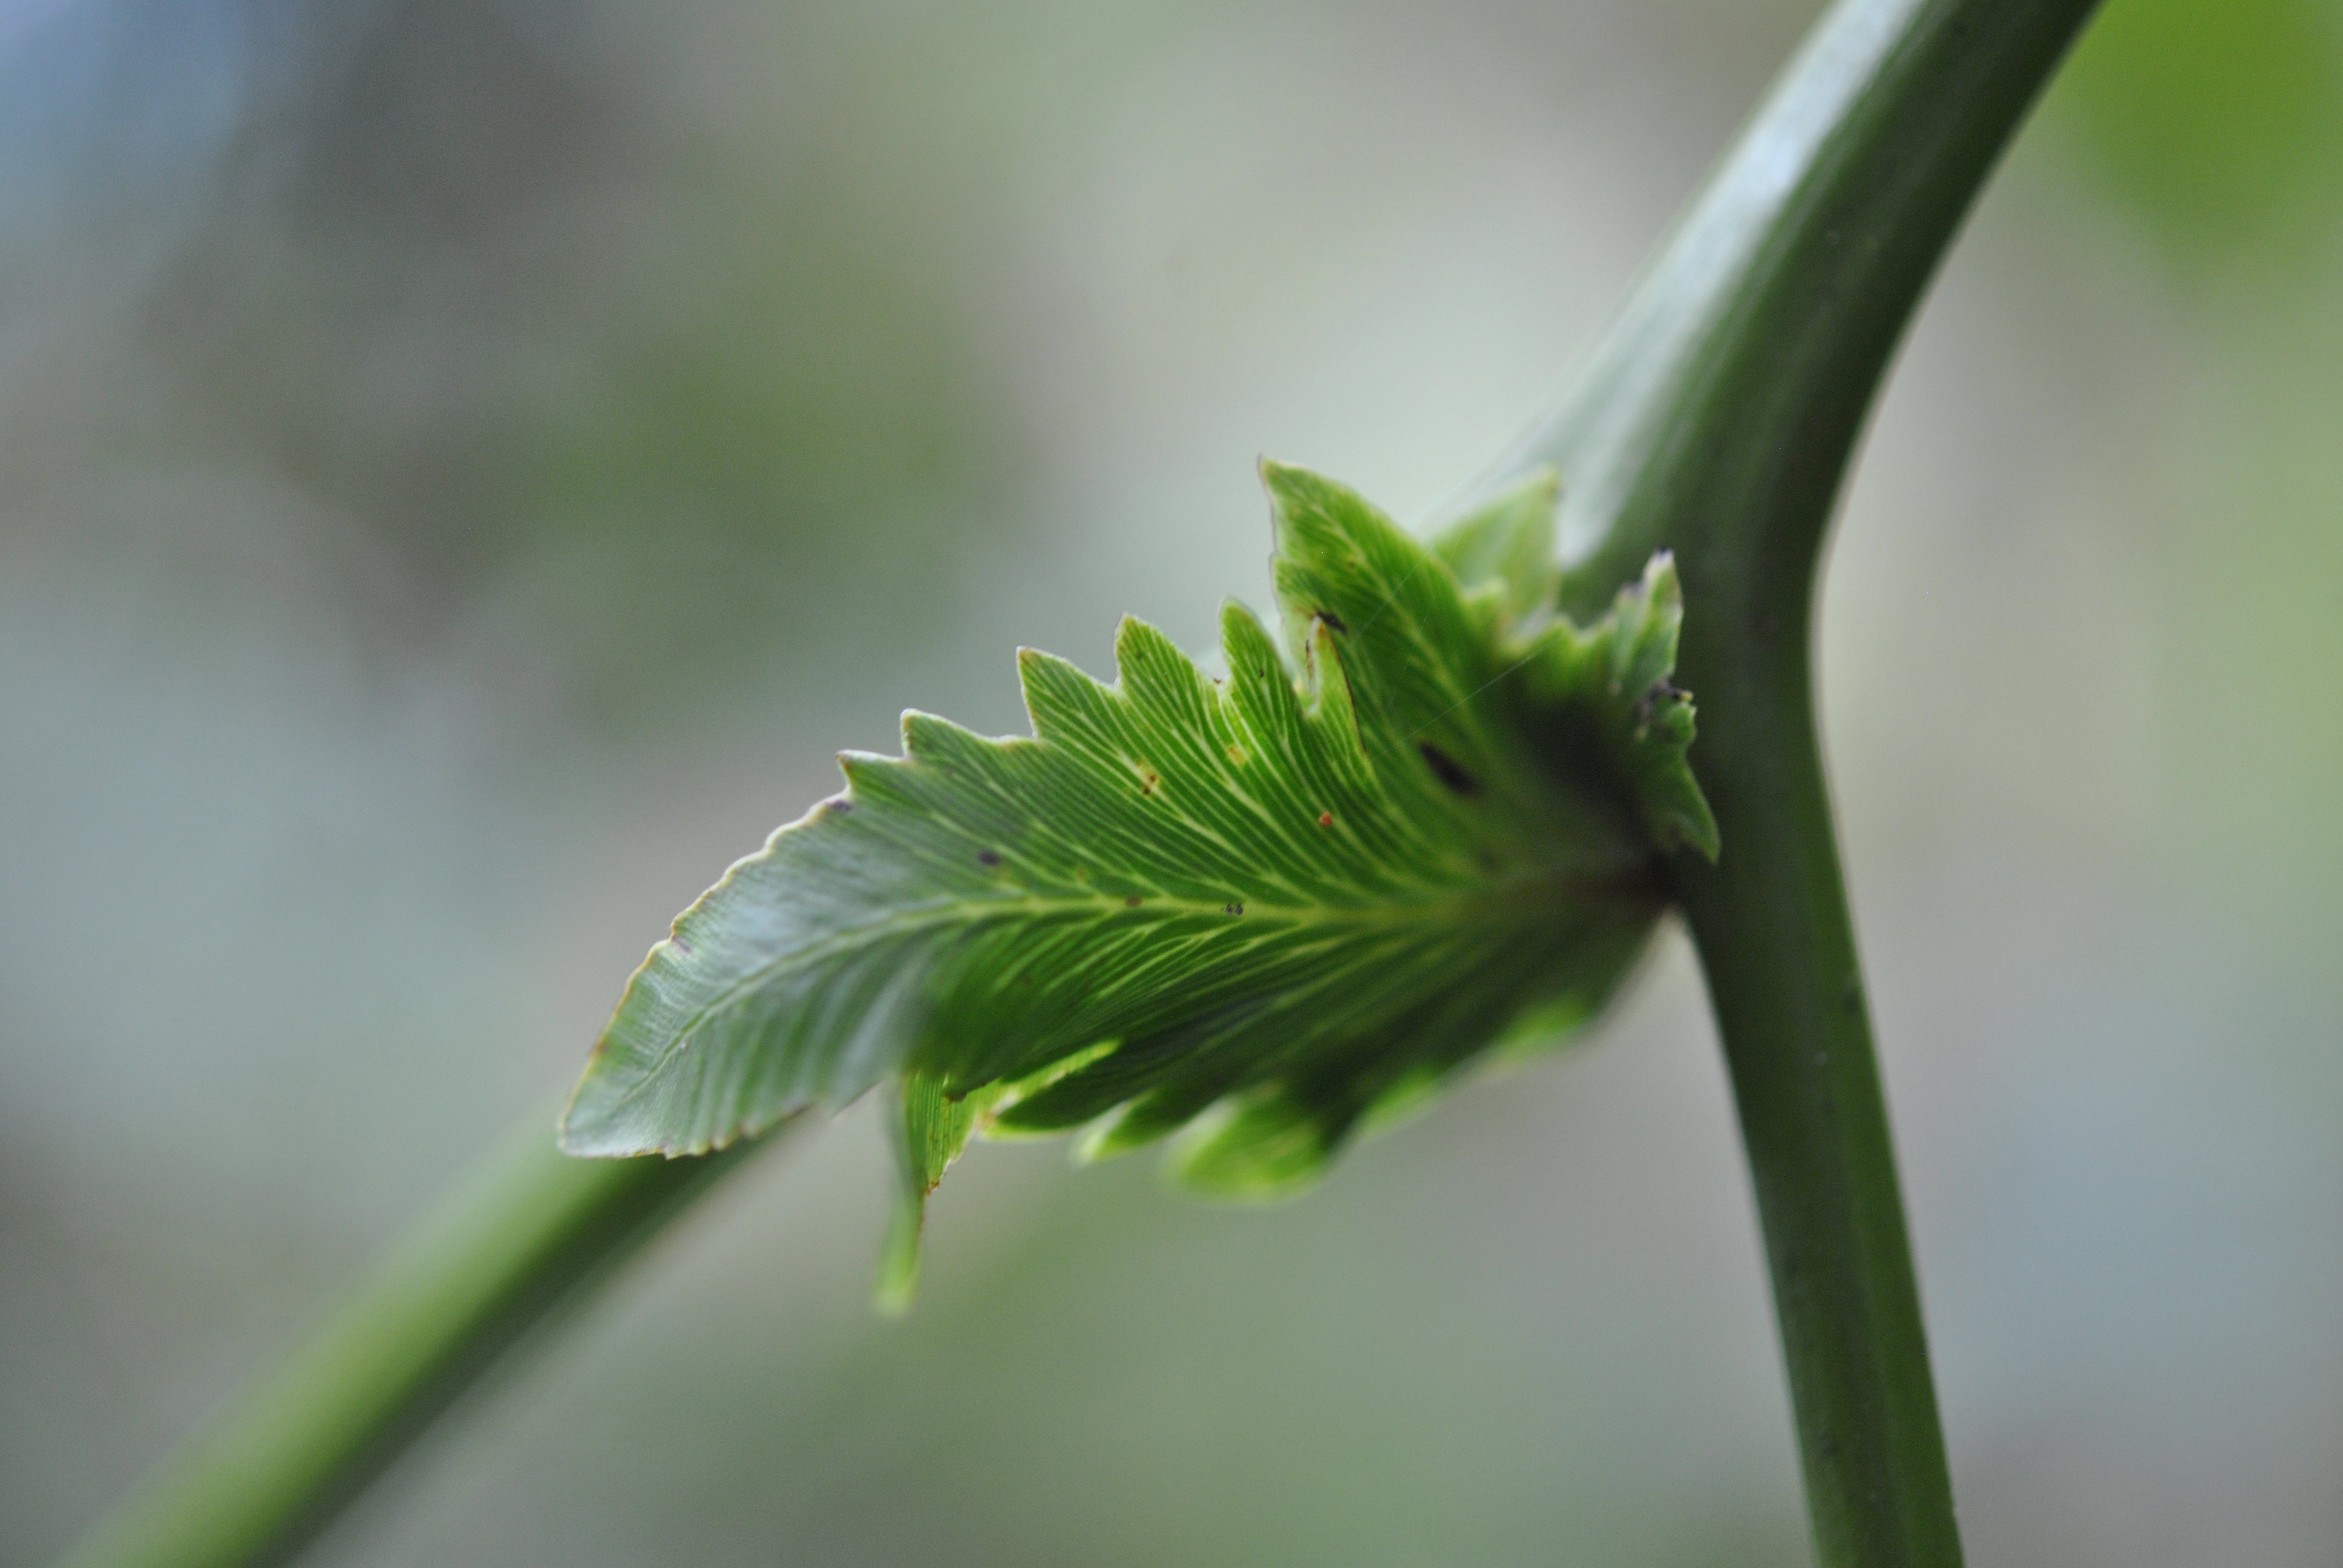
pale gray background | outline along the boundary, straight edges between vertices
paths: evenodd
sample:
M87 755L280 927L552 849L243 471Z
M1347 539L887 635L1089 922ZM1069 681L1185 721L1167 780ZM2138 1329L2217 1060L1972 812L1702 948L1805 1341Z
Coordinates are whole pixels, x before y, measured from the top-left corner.
M572 1074L632 962L724 864L834 785L833 749L889 747L903 706L1019 729L1011 648L1042 645L1101 671L1125 610L1202 649L1221 595L1267 600L1258 454L1315 465L1420 518L1525 420L1598 327L1813 10L1783 3L758 5L427 0L5 0L0 50L0 1562L37 1564L317 1312L356 1262ZM2329 1565L2343 1558L2343 11L2331 0L2113 0L2109 22L2017 149L1940 283L1890 388L1842 524L1821 629L1828 734L1974 1563ZM740 1179L319 1552L354 1564L1794 1564L1803 1513L1746 1185L1695 972L1675 936L1579 1053L1458 1096L1289 1208L1231 1212L1161 1193L1142 1163L1070 1172L1052 1146L977 1150L936 1203L925 1301L901 1325L866 1310L887 1175L864 1111Z

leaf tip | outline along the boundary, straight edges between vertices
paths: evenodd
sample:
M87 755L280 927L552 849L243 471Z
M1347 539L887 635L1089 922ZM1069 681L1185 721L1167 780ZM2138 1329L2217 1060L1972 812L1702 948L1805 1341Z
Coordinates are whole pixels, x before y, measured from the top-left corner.
M1666 826L1656 830L1664 849L1691 848L1711 865L1716 864L1722 852L1721 835L1712 809L1695 784L1686 799L1680 803Z
M563 1153L578 1158L623 1158L654 1151L616 1115L618 1096L609 1081L608 1038L607 1034L596 1045L555 1129L558 1146Z
M1260 460L1259 472L1263 487L1271 500L1274 522L1282 525L1290 523L1294 514L1322 505L1330 494L1343 493L1343 487L1317 472L1300 466L1282 463L1265 457Z
M1664 548L1654 552L1647 563L1641 579L1642 591L1654 604L1667 609L1680 609L1682 605L1681 581L1672 548Z
M882 1317L897 1320L908 1314L916 1301L920 1269L925 1197L907 1192L900 1193L890 1213L872 1294L872 1307Z

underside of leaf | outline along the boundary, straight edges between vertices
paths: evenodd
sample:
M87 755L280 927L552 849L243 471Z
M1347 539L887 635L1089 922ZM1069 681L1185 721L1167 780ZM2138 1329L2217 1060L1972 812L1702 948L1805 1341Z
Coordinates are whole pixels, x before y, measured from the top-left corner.
M906 1206L890 1246L889 1278L907 1295L923 1198L970 1137L1082 1131L1081 1151L1108 1154L1175 1135L1172 1167L1190 1185L1236 1197L1274 1197L1308 1182L1354 1131L1420 1103L1503 1040L1592 1015L1628 970L1665 903L1658 857L1684 847L1714 858L1716 830L1686 764L1693 709L1669 680L1682 609L1672 564L1661 556L1603 619L1583 630L1551 612L1553 477L1537 476L1425 547L1344 487L1300 469L1267 465L1283 647L1241 605L1223 609L1224 677L1210 678L1150 626L1123 622L1112 686L1031 649L1019 656L1032 737L986 739L928 714L905 715L903 758L845 755L846 790L781 829L682 915L630 982L564 1118L563 1146L579 1155L695 1154L893 1080L900 1095Z

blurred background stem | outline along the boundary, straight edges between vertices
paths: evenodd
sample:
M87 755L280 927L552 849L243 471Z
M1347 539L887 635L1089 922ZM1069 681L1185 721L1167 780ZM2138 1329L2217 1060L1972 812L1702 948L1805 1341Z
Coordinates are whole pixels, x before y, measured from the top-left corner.
M535 1332L552 1323L698 1196L779 1133L697 1160L574 1161L556 1150L550 1112L533 1118L508 1148L385 1253L297 1352L216 1419L64 1561L71 1568L236 1568L293 1557L447 1408Z

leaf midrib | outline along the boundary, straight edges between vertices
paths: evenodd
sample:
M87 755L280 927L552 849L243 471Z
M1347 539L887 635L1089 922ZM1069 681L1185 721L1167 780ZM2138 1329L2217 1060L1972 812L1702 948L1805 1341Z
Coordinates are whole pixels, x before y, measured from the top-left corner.
M1124 897L1101 893L1027 894L977 898L960 896L922 907L890 911L760 964L690 1016L640 1082L618 1099L623 1106L648 1089L658 1069L685 1051L708 1020L767 987L780 974L836 958L870 942L943 925L972 925L1094 906L1101 915L1268 920L1293 927L1348 925L1359 929L1437 922L1439 913L1541 908L1551 902L1579 905L1610 901L1641 903L1660 897L1645 887L1646 862L1639 861L1616 875L1594 877L1546 868L1504 875L1464 887L1428 888L1423 896L1387 898L1355 906L1326 905L1241 904L1244 913L1230 914L1226 904L1159 894L1132 908Z

